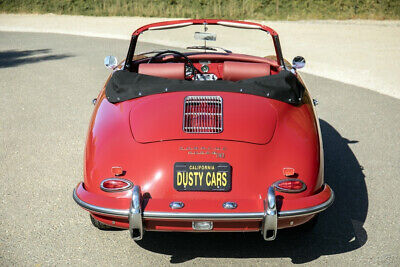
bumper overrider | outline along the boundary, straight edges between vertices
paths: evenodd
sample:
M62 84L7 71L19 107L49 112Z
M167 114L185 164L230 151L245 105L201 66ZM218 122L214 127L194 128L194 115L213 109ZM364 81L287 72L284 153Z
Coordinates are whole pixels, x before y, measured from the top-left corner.
M208 213L174 212L165 212L149 211L143 210L142 194L139 186L135 185L132 190L132 195L129 209L108 208L96 205L90 204L94 200L90 197L84 201L81 193L89 193L83 188L83 183L79 183L73 192L73 199L83 208L97 215L126 219L129 221L129 230L131 237L135 240L142 240L144 232L144 220L154 220L158 219L165 220L169 220L196 221L200 220L217 221L234 221L257 220L262 221L261 232L265 240L270 241L276 238L278 227L278 219L282 219L309 216L321 212L331 206L334 201L334 191L326 184L324 184L322 190L316 194L303 201L305 204L294 209L288 209L282 210L281 206L278 210L277 203L277 199L275 195L275 190L273 186L269 187L266 199L264 201L264 212L242 212L238 213L232 212Z

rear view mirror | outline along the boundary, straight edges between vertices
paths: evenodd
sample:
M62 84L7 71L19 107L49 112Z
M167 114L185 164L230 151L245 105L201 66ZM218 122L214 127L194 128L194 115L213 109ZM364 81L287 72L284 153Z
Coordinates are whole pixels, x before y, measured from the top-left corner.
M211 41L216 41L216 35L215 33L201 32L195 32L194 37L196 40Z
M118 66L118 62L116 57L114 56L107 56L106 58L105 56L104 63L105 67L109 69L113 69Z
M293 68L298 69L302 68L304 67L306 62L305 63L305 59L301 56L297 56L293 59L292 64Z

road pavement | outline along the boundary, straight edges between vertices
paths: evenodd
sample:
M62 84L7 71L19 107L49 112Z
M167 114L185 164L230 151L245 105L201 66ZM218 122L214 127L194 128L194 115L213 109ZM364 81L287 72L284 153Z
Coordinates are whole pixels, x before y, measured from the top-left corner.
M307 74L302 75L314 98L319 100L318 110L324 140L326 181L335 190L336 198L334 205L324 212L313 232L279 231L277 241L264 242L260 234L229 234L146 233L144 240L136 243L130 239L127 231L100 231L91 225L88 213L77 206L72 198L72 189L82 178L84 144L89 121L93 107L91 100L96 97L109 73L103 66L103 58L110 53L122 59L128 49L128 41L55 34L0 32L0 196L0 265L115 265L165 265L173 263L217 265L275 265L300 264L337 266L366 264L400 266L400 234L398 222L400 215L400 169L400 100L366 89Z

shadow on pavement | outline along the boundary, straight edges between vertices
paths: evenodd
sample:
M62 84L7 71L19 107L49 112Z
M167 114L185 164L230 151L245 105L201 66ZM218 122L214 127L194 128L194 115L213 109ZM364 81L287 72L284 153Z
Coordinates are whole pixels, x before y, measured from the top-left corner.
M25 64L37 63L43 61L53 60L57 60L62 59L67 57L71 57L71 55L63 54L53 55L55 54L49 54L51 51L51 49L37 49L35 50L14 50L0 51L0 68L5 68L14 67Z
M280 230L276 240L272 242L267 242L263 240L260 233L161 233L147 232L144 239L136 243L143 248L153 252L171 255L171 263L180 263L200 257L215 258L269 258L286 257L291 258L292 262L296 264L310 262L323 255L337 254L355 250L363 246L367 240L367 233L363 227L368 211L368 195L363 172L355 156L348 145L356 142L344 138L327 122L320 120L322 134L324 143L325 165L325 181L334 189L336 197L335 202L329 209L322 213L313 231L306 233L302 233L297 229Z

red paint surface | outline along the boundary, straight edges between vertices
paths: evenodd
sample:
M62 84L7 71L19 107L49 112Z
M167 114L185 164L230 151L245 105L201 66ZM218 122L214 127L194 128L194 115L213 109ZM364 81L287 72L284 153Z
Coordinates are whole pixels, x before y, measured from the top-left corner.
M237 93L207 92L179 92L175 93L160 94L142 98L136 102L131 102L130 122L134 138L137 142L146 143L158 141L179 140L232 140L260 144L265 144L269 142L274 134L277 118L276 111L267 98L249 95L243 96L243 94ZM221 96L223 100L223 133L214 134L200 134L186 133L182 130L183 124L183 120L184 100L186 96L196 96L194 95L212 96L214 95Z

